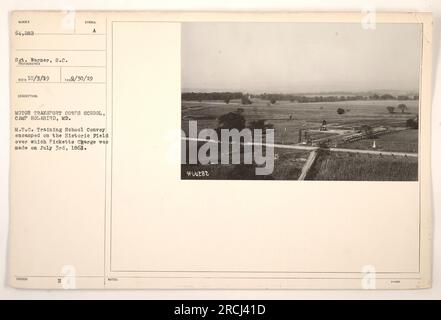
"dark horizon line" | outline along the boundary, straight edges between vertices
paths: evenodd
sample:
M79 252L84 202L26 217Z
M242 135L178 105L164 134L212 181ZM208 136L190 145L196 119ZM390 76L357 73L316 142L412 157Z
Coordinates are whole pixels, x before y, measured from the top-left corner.
M280 92L272 91L256 93L256 92L244 90L207 90L203 91L194 89L192 90L186 89L181 91L181 95L183 93L240 93L254 95L264 95L262 94L270 95L274 94L275 95L323 95L352 94L356 95L367 94L390 94L399 92L417 95L419 94L419 90L395 89L386 89L364 90L353 91L343 90L342 91L336 90L330 91L326 91L294 92Z

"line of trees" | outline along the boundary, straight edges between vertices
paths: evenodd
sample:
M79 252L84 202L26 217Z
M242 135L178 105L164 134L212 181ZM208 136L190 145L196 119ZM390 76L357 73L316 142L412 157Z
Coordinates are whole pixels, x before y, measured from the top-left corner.
M224 101L227 103L234 99L241 99L243 95L242 92L186 92L181 94L181 99L184 101L204 101L202 100L214 101L218 100L220 101Z
M303 103L308 102L324 102L345 101L368 100L418 100L420 96L416 95L400 95L384 94L380 95L376 94L370 95L325 95L307 96L303 95L281 94L268 94L264 93L259 95L253 95L252 97L258 98L270 101L273 105L277 101L284 101L299 102Z
M253 98L269 101L271 104L275 104L279 101L286 101L303 103L314 102L331 102L346 101L369 100L418 100L420 95L398 95L386 94L378 95L380 94L364 95L320 95L312 96L288 94L266 94L268 93L250 95L239 92L185 92L181 94L181 99L184 101L223 101L228 104L231 100L236 99L241 100L243 104L251 104Z

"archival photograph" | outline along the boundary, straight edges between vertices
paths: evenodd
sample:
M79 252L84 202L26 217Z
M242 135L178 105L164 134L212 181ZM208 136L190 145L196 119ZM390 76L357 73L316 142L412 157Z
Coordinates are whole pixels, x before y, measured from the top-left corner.
M188 22L182 24L181 45L181 179L252 180L418 181L419 95L421 66L422 28L420 24L382 23L367 27L361 23Z

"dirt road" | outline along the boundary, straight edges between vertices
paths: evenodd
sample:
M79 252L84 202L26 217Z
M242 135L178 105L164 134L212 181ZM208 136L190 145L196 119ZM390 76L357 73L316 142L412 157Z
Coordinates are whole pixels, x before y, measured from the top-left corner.
M418 153L412 153L389 151L369 150L357 149L335 148L330 148L328 149L324 149L333 152L342 152L359 153L376 155L393 156L414 157L418 157ZM276 148L289 149L302 150L311 151L315 151L319 149L319 147L308 146L304 145L291 145L277 144L255 143L243 143L246 145L259 145ZM190 138L183 137L182 140L205 141L203 142L221 143L213 140L194 138Z

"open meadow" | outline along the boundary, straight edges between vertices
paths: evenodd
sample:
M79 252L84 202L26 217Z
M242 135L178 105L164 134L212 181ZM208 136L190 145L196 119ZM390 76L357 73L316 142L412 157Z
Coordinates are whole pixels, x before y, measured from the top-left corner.
M199 130L206 128L216 128L218 124L218 117L229 112L234 112L239 108L243 108L243 115L247 122L255 120L264 120L268 123L274 125L275 135L275 143L286 144L294 144L298 142L299 129L310 129L319 128L324 119L329 126L339 126L352 128L364 125L374 126L405 127L407 119L418 116L418 100L401 101L393 100L377 100L347 101L312 103L300 103L285 101L279 101L274 104L261 100L256 100L250 105L242 105L239 100L232 100L229 104L219 101L182 101L182 129L187 132L189 120L197 120ZM396 106L401 103L406 104L408 108L404 114L398 111L392 114L385 108L389 106ZM340 116L337 112L338 107L345 109L345 113Z
M320 152L314 164L308 174L305 180L323 180L354 181L418 181L418 162L417 158L409 157L398 157L351 153L337 152L330 152L325 150Z
M411 119L418 119L418 100L367 100L300 103L280 100L273 104L266 100L254 99L252 104L243 104L238 99L227 102L219 101L182 101L182 128L188 136L188 121L197 121L198 131L207 128L216 129L219 125L218 119L223 115L240 111L246 122L246 126L257 120L263 120L274 128L274 144L302 147L306 142L299 140L300 130L307 131L310 139L325 139L330 145L324 147L309 143L308 146L319 148L319 153L306 176L306 180L317 180L412 181L418 179L418 156L397 156L392 153L410 153L414 155L418 154L418 129L409 127L407 122ZM275 147L274 171L269 177L255 176L254 171L255 165L225 165L221 164L197 165L183 164L181 168L181 179L252 179L297 180L311 151L287 149ZM381 134L366 135L360 139L353 140L337 139L344 136L340 132L360 134L366 127L384 130ZM329 152L329 146L348 150L348 152ZM191 176L189 172L204 172L204 176ZM407 108L402 111L397 108L398 104L405 104ZM327 125L327 131L320 131L324 120ZM357 153L357 150L373 152L371 154ZM390 112L387 107L395 107L394 113ZM343 109L345 113L339 114L337 109Z

